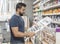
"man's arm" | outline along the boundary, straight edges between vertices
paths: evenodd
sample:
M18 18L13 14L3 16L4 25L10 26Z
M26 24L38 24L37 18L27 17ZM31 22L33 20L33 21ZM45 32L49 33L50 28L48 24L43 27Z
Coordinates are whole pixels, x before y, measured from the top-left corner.
M12 19L11 19L9 23L10 25L10 27L14 36L17 37L22 37L29 36L29 37L33 36L33 33L32 32L26 33L20 32L18 27L19 23L18 25L18 19L14 18Z
M33 32L25 33L18 31L18 27L11 27L13 34L15 37L24 37L29 36L27 37L31 37L35 34Z
M13 33L15 37L23 37L27 36L27 34L22 32L18 31L18 27L11 27Z

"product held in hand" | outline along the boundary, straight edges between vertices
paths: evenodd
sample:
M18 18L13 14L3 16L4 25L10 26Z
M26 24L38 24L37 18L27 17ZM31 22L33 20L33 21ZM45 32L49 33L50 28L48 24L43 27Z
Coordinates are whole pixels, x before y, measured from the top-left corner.
M48 17L45 17L45 18L39 21L38 21L37 25L33 25L32 27L27 30L30 32L35 32L36 33L41 30L46 26L50 24L52 21L52 19Z
M52 19L48 17L47 17L43 18L43 19L38 21L37 24L38 25L33 25L32 27L27 30L27 32L32 32L37 33L38 31L42 31L43 28L48 25L52 22ZM26 40L30 39L28 38L30 37L26 38Z

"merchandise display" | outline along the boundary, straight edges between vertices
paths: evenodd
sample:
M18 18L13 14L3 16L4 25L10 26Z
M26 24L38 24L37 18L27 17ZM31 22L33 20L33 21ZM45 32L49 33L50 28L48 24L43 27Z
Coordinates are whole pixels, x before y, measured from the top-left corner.
M52 0L48 1L45 3L41 5L46 9L43 9L42 14L42 16L43 18L47 16L51 18L53 21L51 25L50 26L51 28L55 28L59 25L60 25L59 21L60 22L59 18L60 20L60 6L59 5L60 1L58 0Z
M45 2L43 5L44 9L42 10L46 10L51 9L55 7L59 7L60 3L59 5L60 1L58 0L52 0Z
M27 30L27 32L32 32L36 33L40 31L43 31L41 30L52 22L52 19L48 18L50 17L46 17L43 19L38 21L37 25L33 25L32 27ZM26 38L26 42L28 39L30 38ZM34 44L34 43L33 42L33 44Z
M48 25L48 27L45 27L42 31L40 31L40 33L37 34L37 36L36 36L37 39L35 41L37 41L36 44L39 44L39 42L40 42L40 44L56 44L56 28L57 26L60 25L60 23L59 23L60 21L59 19L60 19L60 4L59 3L60 3L60 0L40 0L40 7L39 7L39 12L40 14L37 14L36 16L37 16L37 18L34 18L35 22L38 21L38 18L41 19L38 17L40 15L42 18L49 17L54 21L50 25ZM33 13L35 15L36 13L39 13L37 12L38 10L37 11L35 11L35 13ZM38 4L35 4L35 5L38 5ZM36 8L35 6L32 6ZM33 22L34 23L34 22ZM41 35L40 34L41 34ZM40 40L40 41L39 41Z
M42 12L43 15L59 15L60 13L60 8L55 8L57 9L53 9L47 10Z
M37 1L33 2L33 23L34 23L39 20L37 20L38 18L39 13L40 14L39 10L40 12L40 0L35 0Z
M42 31L43 35L42 33L43 37L42 36L43 40L47 41L49 44L55 44L56 42L56 38L55 34L56 36L55 32L56 33L54 29L53 30L51 29L46 28L46 30L44 27L43 33Z
M29 30L28 28L28 32L35 32L36 33L41 30L46 26L50 24L52 21L53 20L48 17L46 17L43 19L38 21L37 25L35 26L34 24Z

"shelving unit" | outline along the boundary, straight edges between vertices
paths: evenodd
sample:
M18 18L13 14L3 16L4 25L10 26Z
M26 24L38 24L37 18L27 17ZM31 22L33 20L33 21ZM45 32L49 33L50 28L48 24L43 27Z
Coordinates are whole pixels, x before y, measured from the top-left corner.
M56 28L57 26L60 25L60 20L59 19L60 19L60 0L40 0L39 6L35 6L35 5L38 5L38 3L36 3L33 5L33 16L37 16L36 21L38 20L38 16L40 16L39 19L41 19L47 16L50 17L53 21L51 24L47 26L47 28L44 28L42 32L40 31L41 33L38 33L38 35L37 36L39 36L40 35L40 37L38 37L40 39L40 42L41 44L56 44L56 37L55 36L56 33L55 32L56 31ZM39 12L40 14L37 14ZM40 17L42 17L42 18L40 18ZM43 31L45 31L44 33ZM37 44L39 44L39 42ZM44 34L45 34L45 37ZM39 6L40 6L40 7ZM39 7L39 8L38 7ZM37 8L38 8L38 9ZM35 11L34 11L35 10ZM35 19L35 18L34 18ZM40 35L41 34L41 35Z
M46 10L58 7L60 7L60 4L57 4L52 6L46 7L42 10Z
M60 25L60 22L55 21L51 22L59 25Z
M60 13L55 13L51 14L44 14L41 16L53 16L60 15Z
M44 4L46 3L51 0L47 0L42 3Z
M59 17L60 19L60 0L47 0L47 1L43 3L41 9L42 7L45 8L41 10L42 12L42 18L46 17L47 16L53 19L53 20L52 24L56 24L54 25L55 27L53 28L55 28L59 25L60 25L59 21L60 23ZM41 4L41 3L40 2L40 4ZM52 26L51 27L52 29Z
M35 0L37 1L33 2L33 6L34 5L38 3L40 3L40 0Z
M41 15L40 10L40 0L35 0L37 1L33 2L33 23L39 21L37 20L39 16L41 16L40 13ZM42 17L40 17L40 18L41 18Z
M59 20L60 19L60 0L49 0L43 3L41 7L41 11L42 11L42 18L43 18L47 16L50 17L53 21L51 25L47 26L51 28L47 28L47 29L52 29L52 32L50 33L52 35L52 33L54 33L55 32L55 34L53 34L54 35L54 37L51 37L49 34L46 33L49 32L46 30L47 32L42 35L47 34L45 37L49 38L47 40L48 40L48 44L56 44L56 37L55 37L56 32L55 31L56 31L56 27L58 27L58 25L60 25L60 20ZM44 38L46 42L46 38ZM42 42L43 44L46 44ZM55 31L53 31L54 29ZM47 35L49 35L48 37ZM43 8L45 8L43 9ZM41 4L41 3L40 3ZM50 42L49 42L50 41ZM52 43L53 42L53 43Z

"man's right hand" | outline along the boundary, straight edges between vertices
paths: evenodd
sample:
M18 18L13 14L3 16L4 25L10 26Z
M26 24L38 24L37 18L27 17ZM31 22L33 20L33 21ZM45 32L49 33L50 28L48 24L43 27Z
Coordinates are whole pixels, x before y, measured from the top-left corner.
M33 32L29 32L25 34L29 37L32 37L36 34Z

